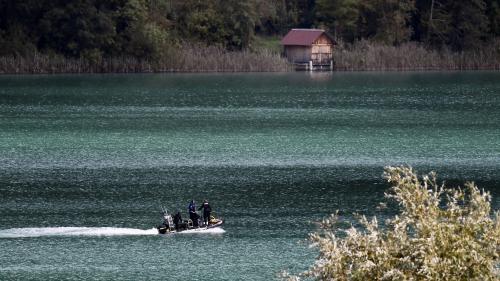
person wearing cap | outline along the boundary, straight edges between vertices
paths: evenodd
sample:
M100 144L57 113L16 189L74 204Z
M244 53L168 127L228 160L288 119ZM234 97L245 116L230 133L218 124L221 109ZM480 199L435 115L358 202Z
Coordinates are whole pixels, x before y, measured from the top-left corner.
M202 204L198 210L204 209L203 210L203 217L204 225L207 227L210 219L211 208L207 200L204 200L203 204Z

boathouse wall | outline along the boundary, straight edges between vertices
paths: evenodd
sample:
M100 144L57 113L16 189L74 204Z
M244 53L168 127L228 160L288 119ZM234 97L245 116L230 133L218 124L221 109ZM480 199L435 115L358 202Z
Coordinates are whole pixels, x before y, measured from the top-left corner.
M335 43L332 37L323 30L317 29L293 29L280 41L284 48L284 54L289 62L301 67L305 65L307 69L322 69L327 68L332 69L334 64L333 61L333 47Z
M305 63L310 61L311 59L312 50L311 46L286 46L285 49L285 55L290 62L295 63Z

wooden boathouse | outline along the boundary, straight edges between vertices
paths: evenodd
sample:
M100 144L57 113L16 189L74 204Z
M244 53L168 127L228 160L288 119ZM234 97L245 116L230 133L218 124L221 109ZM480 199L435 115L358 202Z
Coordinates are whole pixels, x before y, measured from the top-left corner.
M284 47L284 53L288 60L295 65L297 69L314 70L333 70L334 66L333 55L333 47L335 44L335 40L322 29L291 29L281 41L281 43Z

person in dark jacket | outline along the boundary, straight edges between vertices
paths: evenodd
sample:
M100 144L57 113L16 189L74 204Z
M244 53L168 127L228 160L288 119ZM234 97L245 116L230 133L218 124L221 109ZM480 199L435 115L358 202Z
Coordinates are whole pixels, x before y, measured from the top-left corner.
M178 231L180 231L182 222L182 217L180 211L179 211L174 215L173 220L173 222L175 226L175 229Z
M196 212L196 208L195 201L193 198L190 203L188 207L188 210L190 218L193 223L193 227L197 227L199 226L198 221L199 216L198 215Z
M198 210L204 209L203 210L203 215L204 225L207 227L210 219L211 208L207 200L204 200L203 204L202 205Z

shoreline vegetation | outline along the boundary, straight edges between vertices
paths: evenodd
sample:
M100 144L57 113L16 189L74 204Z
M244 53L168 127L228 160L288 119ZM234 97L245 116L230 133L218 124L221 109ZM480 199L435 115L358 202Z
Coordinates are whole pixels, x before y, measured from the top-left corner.
M500 0L455 1L451 0L365 0L270 0L239 1L235 0L125 0L113 1L81 0L67 1L29 0L21 1L0 1L0 74L55 73L136 73L159 72L282 72L295 69L283 57L279 40L293 28L322 28L338 42L334 50L334 63L336 71L480 70L500 70Z
M45 54L35 51L32 55L22 56L0 56L0 74L40 74L85 73L123 73L214 72L283 72L294 71L294 66L288 62L276 49L261 48L257 50L229 51L222 47L184 44L178 49L170 48L155 59L144 59L127 56L104 58L100 57L88 58L72 58L57 54ZM398 46L391 46L365 41L360 41L355 44L338 43L334 50L334 57L335 71L440 71L500 70L500 39L482 48L458 52L454 52L448 49L436 50L426 48L421 44L414 42L405 43Z
M106 58L98 57L92 59L78 58L70 58L57 54L48 55L36 52L26 57L5 56L0 58L0 74L46 74L69 73L151 73L174 72L280 72L292 70L291 66L278 54L265 50L256 52L246 51L228 51L223 48L214 46L190 46L186 45L178 50L169 50L156 58L139 58L128 56Z
M334 52L335 70L340 71L438 71L436 70L449 71L486 70L500 70L500 39L481 48L456 52L449 49L436 50L427 48L422 44L415 42L404 43L399 46L391 46L371 43L367 41L361 41L356 44L340 46Z

